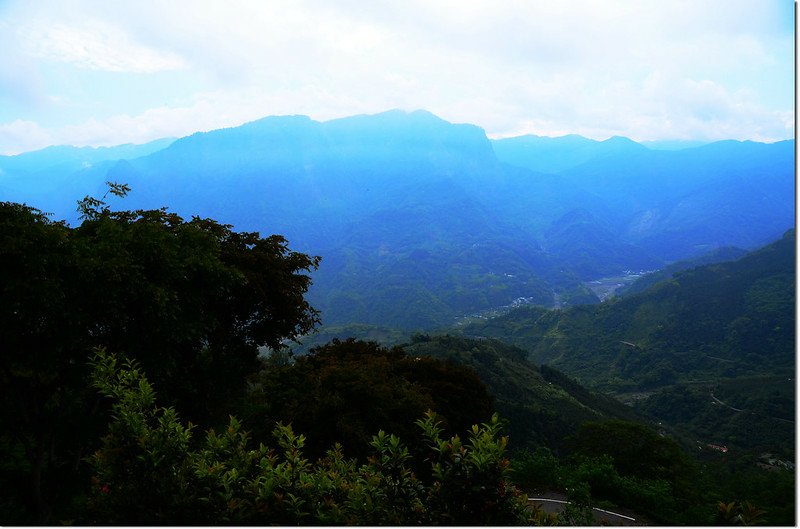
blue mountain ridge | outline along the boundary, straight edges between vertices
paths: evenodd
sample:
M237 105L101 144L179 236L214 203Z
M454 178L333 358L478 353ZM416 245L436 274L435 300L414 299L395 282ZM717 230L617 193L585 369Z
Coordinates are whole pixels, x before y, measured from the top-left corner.
M544 305L553 305L554 295L579 288L582 281L628 269L659 268L668 262L699 255L721 246L755 247L780 236L794 221L794 140L776 143L722 142L676 151L652 150L621 136L600 142L573 135L557 138L523 137L489 141L481 127L467 124L452 124L428 112L391 111L320 122L304 116L272 116L241 125L141 147L140 157L132 147L92 153L92 160L69 154L64 165L52 164L53 149L0 158L0 199L22 201L76 223L75 201L87 194L102 196L106 179L130 184L132 193L112 206L126 209L168 207L179 214L215 218L238 229L286 235L293 249L323 256L310 296L326 323L374 323L410 328L442 325L468 312L484 310L523 297ZM20 171L22 165L41 168L34 172Z

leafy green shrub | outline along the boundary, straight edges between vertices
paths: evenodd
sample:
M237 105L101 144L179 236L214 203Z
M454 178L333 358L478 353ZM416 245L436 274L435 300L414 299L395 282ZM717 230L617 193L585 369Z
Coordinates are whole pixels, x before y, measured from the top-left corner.
M665 521L671 521L675 519L677 506L672 487L670 483L663 479L651 479L634 476L624 476L619 473L612 458L606 455L592 458L581 457L573 459L573 463L566 468L566 479L573 487L577 484L583 484L587 485L592 498L610 501L615 504L634 508L639 512L646 513Z
M536 491L544 491L558 487L560 467L558 458L546 447L539 447L533 452L526 450L517 451L512 458L513 478L515 483L529 492Z
M295 434L290 425L277 424L273 432L278 449L270 448L261 443L253 449L249 436L233 416L224 432L207 431L202 439L194 439L192 424L182 426L174 409L156 407L154 390L134 362L119 362L116 357L99 349L93 361L93 383L100 392L113 400L113 418L101 448L90 458L95 473L90 503L90 522L108 524L211 524L408 525L465 524L518 525L531 521L525 498L509 481L510 465L504 454L508 438L499 436L500 422L496 414L487 424L473 426L465 443L457 436L443 439L441 425L432 411L418 422L428 452L423 456L430 469L430 479L421 479L410 469L412 456L398 437L380 431L371 440L372 454L363 465L344 457L341 445L335 445L323 458L312 464L302 455L306 437Z
M9 462L8 470L0 471L0 486L13 500L3 522L52 524L74 516L72 506L80 501L80 491L74 485L85 481L84 455L95 449L106 422L88 381L87 364L92 348L102 346L137 359L160 390L161 402L177 406L185 417L204 424L222 424L247 389L246 376L258 370L258 345L279 348L284 340L308 333L319 321L318 313L304 299L319 258L291 251L285 238L238 231L210 219L184 219L165 210L112 211L104 200L88 197L79 203L84 222L74 227L50 219L47 214L29 206L0 201L0 397L0 458ZM127 185L109 183L109 193L122 197L127 191Z
M307 435L306 454L314 459L324 456L328 448L336 442L342 442L345 455L365 460L372 434L379 429L395 433L403 439L413 441L419 431L413 422L431 408L436 412L449 434L460 432L491 417L493 409L492 399L473 369L423 355L411 355L398 348L385 348L374 342L351 339L341 340L335 339L323 346L313 348L308 355L298 357L294 363L285 365L266 365L258 375L250 378L251 386L246 405L240 414L256 437L268 437L275 422L289 423ZM415 455L421 448L415 443L409 447Z

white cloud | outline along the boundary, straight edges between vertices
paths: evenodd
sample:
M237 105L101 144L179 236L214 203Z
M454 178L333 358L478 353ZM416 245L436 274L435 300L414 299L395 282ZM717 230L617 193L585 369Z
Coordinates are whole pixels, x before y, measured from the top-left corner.
M15 39L15 28L8 22L0 19L0 106L5 99L7 106L12 101L20 103L27 107L34 106L46 99L43 79L33 63L18 49Z
M7 155L12 155L45 147L54 144L54 139L50 131L44 129L35 122L18 119L12 122L4 124L0 124L0 146L2 146L2 150L0 154Z
M396 108L425 108L454 122L474 122L495 136L524 131L546 134L573 132L596 136L619 134L641 139L676 138L715 139L726 133L738 138L785 138L793 134L792 31L780 3L757 0L641 0L510 1L505 2L408 0L404 2L323 1L197 1L106 3L71 0L28 14L24 3L15 4L15 23L32 29L29 48L38 54L83 68L152 75L152 90L128 90L121 76L119 89L128 105L110 108L111 102L70 101L94 111L65 128L61 123L54 135L76 134L74 141L113 142L134 136L146 139L230 125L272 114L307 114L318 120ZM181 80L158 78L158 72L181 68L187 75ZM166 102L161 93L174 92L177 81L185 94ZM20 114L48 129L55 127L43 113L36 119ZM67 81L79 87L69 94L75 97L83 80L79 72ZM58 93L60 85L44 86L45 97Z
M58 127L45 128L36 122L19 120L0 125L0 154L11 155L42 148L51 145L67 144L81 146L108 146L126 143L138 144L165 137L181 137L197 132L235 126L269 115L302 114L314 114L315 118L324 120L351 115L353 108L363 108L364 102L346 98L339 99L327 93L315 92L314 87L302 90L268 94L257 91L219 92L201 94L189 105L181 107L159 107L150 109L137 115L117 114L104 119L90 118L82 122ZM323 102L328 111L323 113L316 112L307 104L310 100ZM365 108L365 112L378 112L385 109L377 107Z
M81 27L59 24L36 26L20 32L25 34L25 42L32 55L45 59L68 62L80 68L114 72L149 73L185 68L186 64L180 57L173 53L159 51L137 43L120 27L94 20L84 21Z
M656 71L640 82L625 81L594 87L588 81L578 78L561 80L552 84L533 85L530 89L527 106L531 117L505 126L495 120L498 126L491 130L493 138L529 134L553 136L575 133L601 140L616 135L624 135L640 141L666 138L692 140L750 139L769 142L793 137L793 112L768 109L754 102L752 93L746 89L730 91L723 86L709 80L677 79ZM525 109L518 109L510 115L522 115ZM572 105L572 109L562 108L565 103Z

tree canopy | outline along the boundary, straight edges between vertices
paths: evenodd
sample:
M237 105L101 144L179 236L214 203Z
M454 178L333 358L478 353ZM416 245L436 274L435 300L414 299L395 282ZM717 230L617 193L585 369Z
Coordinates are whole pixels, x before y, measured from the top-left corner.
M24 452L32 475L31 506L41 512L47 510L45 476L50 468L63 467L64 458L72 458L76 468L84 449L74 432L84 425L88 428L98 410L97 400L87 385L87 361L94 347L103 346L141 363L160 388L160 399L166 404L179 406L191 420L212 423L226 416L245 388L247 375L258 370L258 347L278 348L282 341L310 331L318 321L317 312L303 299L311 281L307 273L316 268L319 258L291 251L284 237L234 231L229 225L195 217L187 220L165 210L112 211L102 199L86 198L80 205L84 220L77 228L52 220L36 208L8 202L0 203L0 394L4 427L2 447L10 453ZM111 189L124 195L124 186Z
M253 387L249 398L250 406L244 417L256 436L267 436L276 420L290 423L308 436L307 453L318 458L335 442L341 442L350 456L365 456L370 438L380 429L392 432L407 440L415 436L414 420L430 409L436 412L450 432L464 431L472 424L490 419L493 409L493 399L473 369L425 356L410 356L399 348L386 349L376 343L349 339L344 341L334 340L329 344L312 349L311 353L300 357L292 364L267 367L252 379Z
M273 424L273 438L279 447L271 448L261 441L256 447L233 415L221 431L207 430L205 436L182 423L175 409L155 406L155 391L135 362L119 362L115 356L99 349L93 363L92 384L112 403L114 413L102 446L91 458L93 471L88 513L90 522L119 524L352 525L521 525L531 520L525 496L509 482L509 462L504 455L508 439L499 435L501 424L496 414L486 423L471 427L463 442L458 436L446 438L435 413L429 412L416 422L416 436L421 438L422 450L417 459L398 437L380 430L368 439L371 457L363 464L343 456L341 444L330 447L322 459L312 462L304 456L306 437L295 432L291 425ZM416 475L413 466L427 466L425 476Z

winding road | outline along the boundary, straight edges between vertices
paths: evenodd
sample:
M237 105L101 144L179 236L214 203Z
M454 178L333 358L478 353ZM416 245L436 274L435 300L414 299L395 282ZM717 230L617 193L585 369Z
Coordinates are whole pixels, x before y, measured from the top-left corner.
M593 514L598 523L602 525L625 526L637 526L648 525L645 521L632 516L633 513L624 514L594 507L592 507ZM560 513L570 502L566 500L566 496L559 493L551 492L540 496L528 496L528 504L539 504L544 511L548 513Z
M759 414L755 412L743 409L736 408L722 401L714 396L713 392L711 392L710 395L713 400L717 403L730 409L734 411L741 412L749 413L753 415L759 415L776 420L781 421L792 424L795 422L793 421L773 416L763 414Z

